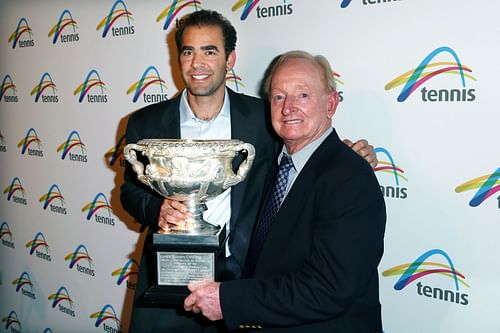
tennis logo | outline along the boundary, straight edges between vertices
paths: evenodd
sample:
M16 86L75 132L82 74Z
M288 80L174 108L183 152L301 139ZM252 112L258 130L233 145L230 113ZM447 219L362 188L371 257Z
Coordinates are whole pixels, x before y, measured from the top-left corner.
M473 102L476 98L476 89L467 87L467 82L476 81L476 78L471 74L472 70L468 67L463 65L456 52L449 47L444 46L436 49L429 53L420 63L417 67L402 74L386 84L385 90L391 90L398 87L403 86L401 91L397 98L397 102L404 102L409 96L418 91L423 102ZM431 80L435 82L438 78L449 77L450 83L446 82L447 85L454 84L460 86L452 89L446 88L431 89L426 86ZM441 55L451 57L451 59L442 59L438 61L433 60ZM443 80L439 80L441 85Z
M112 276L117 277L117 285L121 285L125 280L127 288L134 290L136 289L136 283L130 281L130 277L133 276L137 276L139 267L138 263L133 259L129 259L125 265L115 270L111 273Z
M493 172L494 173L484 175L473 179L466 182L460 185L455 188L455 192L458 193L475 190L476 191L469 203L469 207L477 207L483 203L486 200L494 195L500 191L500 167ZM500 194L497 198L498 203L498 207L500 210Z
M176 17L181 13L185 13L184 9L188 8L195 9L191 11L197 11L201 9L201 2L198 0L172 0L168 6L164 8L160 14L156 17L156 22L164 21L163 30L167 30L175 18L176 26L178 28L183 24L183 20Z
M76 130L73 130L68 136L66 140L57 147L57 152L61 154L61 159L64 160L68 156L70 161L87 163L86 149L85 145L82 141L79 134Z
M105 332L117 333L121 332L120 320L118 318L114 309L112 305L106 303L100 311L90 314L90 319L96 319L94 325L96 328L102 325Z
M2 133L0 131L0 152L6 152L7 150L7 148L5 144L5 139Z
M34 254L39 258L46 261L51 261L51 257L49 253L49 246L45 239L44 235L40 232L38 232L35 236L33 240L28 241L25 246L29 249L30 256Z
M38 136L34 128L30 128L27 132L24 138L19 141L17 147L21 149L21 154L24 155L28 151L28 155L38 157L43 157L43 153L41 141Z
M49 301L53 301L51 303L52 309L57 307L59 311L68 315L75 318L75 311L73 308L73 300L70 298L68 290L63 285L54 293L49 295L48 298Z
M284 0L283 2L278 4L267 6L256 6L261 0L237 0L231 8L233 12L237 11L241 9L242 10L240 18L241 21L245 21L255 8L257 18L270 18L278 16L284 16L293 14L293 4Z
M47 36L51 38L54 45L59 39L61 43L75 42L79 42L79 35L77 31L78 28L77 23L73 18L71 13L69 10L65 9L60 15L58 22L51 28Z
M14 177L10 185L4 188L3 193L8 195L7 196L7 200L9 201L12 199L13 202L24 205L27 205L27 200L25 197L25 190L22 185L20 180L18 177Z
M42 76L38 84L33 87L30 93L31 96L35 95L35 102L37 103L40 99L44 103L59 103L59 98L56 92L57 92L56 86L51 77L49 73L45 72ZM51 90L51 94L47 93Z
M166 92L167 87L165 81L161 78L157 69L153 66L149 66L143 73L140 79L132 84L127 91L127 96L133 92L133 102L136 103L142 94L143 102L148 103L156 103L168 100L168 96ZM149 91L153 89L153 87L157 87L157 92L153 93L146 93L146 88Z
M226 79L225 77L226 83L226 84L230 85L236 92L240 92L240 88L246 87L245 86L242 81L241 77L237 75L233 68L231 71L226 74Z
M25 18L21 18L18 23L16 28L9 37L8 42L12 44L12 48L15 49L18 45L19 48L30 47L34 47L33 32Z
M79 244L74 251L66 255L64 259L69 262L69 268L72 269L76 266L77 271L84 274L94 277L95 273L93 266L92 258L90 257L86 247L82 244Z
M122 135L115 146L106 151L105 156L110 166L114 166L118 160L120 166L125 167L127 162L123 157L123 150L126 144L125 139L125 135Z
M99 73L95 69L91 69L87 75L84 81L74 90L73 95L78 95L79 96L78 100L80 104L85 100L89 103L108 103L108 97L105 92L106 88L105 83L101 79Z
M469 305L469 295L460 290L460 286L469 288L469 286L465 281L465 276L457 270L448 254L442 250L438 249L433 249L424 253L412 262L398 265L384 271L382 276L400 276L394 286L395 290L400 291L406 288L418 280L415 286L417 295L437 300L464 305ZM443 281L447 281L451 280L453 289L431 286L422 281L427 276L433 276L440 277ZM430 261L430 257L437 258Z
M17 103L19 100L17 94L17 88L13 81L12 77L8 74L2 79L2 84L0 88L0 101L3 101L2 100L7 103Z
M52 184L49 189L47 193L43 194L39 199L39 202L43 202L43 209L46 210L49 208L51 212L66 215L68 210L64 206L64 197L61 192L57 184Z
M384 4L394 2L398 2L402 0L362 0L362 4L365 5L369 5ZM352 0L342 0L340 6L341 8L345 8L349 6L351 4Z
M111 30L111 36L115 37L127 35L131 35L135 33L135 28L131 21L134 21L133 16L123 1L117 0L112 6L108 14L101 20L95 30L102 30L102 38L106 37Z
M1 322L5 323L5 329L10 329L10 333L21 333L21 323L18 318L17 314L15 311L11 311L8 316L2 318Z
M11 231L7 222L3 222L0 227L0 238L2 245L13 249L15 248L15 245L13 239L13 235Z
M378 166L374 168L374 171L378 176L380 184L385 183L386 185L380 185L381 190L384 197L403 199L406 199L408 195L408 189L402 185L402 181L408 182L408 180L404 175L404 170L400 167L396 165L392 156L388 150L382 147L378 147L374 149L375 154L376 153L379 160ZM391 175L390 179L393 179L393 183L387 186L387 180L388 180L385 176L381 176L381 174L387 174Z
M25 296L34 300L36 299L36 295L33 291L33 284L29 275L27 272L22 272L24 273L21 273L20 277L16 279L11 284L15 285L16 291L18 293L21 289L21 293Z
M98 193L91 202L87 203L82 209L82 212L87 212L86 218L89 222L94 216L94 220L99 223L108 225L115 226L115 219L111 216L112 209L106 197L103 193ZM105 217L103 214L104 212L107 213Z

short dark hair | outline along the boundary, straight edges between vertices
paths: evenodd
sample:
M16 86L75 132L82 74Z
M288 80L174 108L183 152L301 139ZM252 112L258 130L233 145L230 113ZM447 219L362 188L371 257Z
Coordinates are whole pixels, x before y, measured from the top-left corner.
M179 55L182 47L182 37L184 32L187 27L196 26L200 27L203 26L217 26L221 28L224 40L224 51L225 49L226 59L230 53L235 50L237 36L236 31L232 24L226 18L216 11L208 10L202 10L191 13L183 19L183 24L178 29L175 34L176 45Z

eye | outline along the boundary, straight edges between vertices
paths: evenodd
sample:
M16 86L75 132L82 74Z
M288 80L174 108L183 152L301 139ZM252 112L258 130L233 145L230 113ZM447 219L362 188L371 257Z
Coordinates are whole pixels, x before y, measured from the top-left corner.
M272 95L272 101L275 102L280 102L284 100L285 99L284 95L275 94L277 95Z
M184 50L183 50L181 54L183 57L187 57L192 55L192 50L186 49Z
M310 95L308 93L302 92L304 93L300 93L298 94L298 98L304 99L302 98L306 98Z
M218 53L214 50L207 50L206 53L207 56L214 56Z

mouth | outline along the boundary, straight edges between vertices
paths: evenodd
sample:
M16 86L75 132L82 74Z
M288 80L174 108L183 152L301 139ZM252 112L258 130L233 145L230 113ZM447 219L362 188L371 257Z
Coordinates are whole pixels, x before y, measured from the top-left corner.
M191 74L191 78L195 80L204 80L208 78L209 76L209 74Z
M296 124L303 123L303 120L299 119L292 119L288 120L285 120L282 122L288 125L292 125Z

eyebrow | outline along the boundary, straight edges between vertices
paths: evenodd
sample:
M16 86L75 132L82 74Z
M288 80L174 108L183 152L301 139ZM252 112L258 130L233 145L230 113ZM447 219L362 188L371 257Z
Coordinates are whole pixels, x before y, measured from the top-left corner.
M219 51L218 47L215 45L205 45L207 46L202 46L201 49L202 50L204 51L211 50ZM192 50L195 48L192 46L182 46L181 49L181 51L188 50Z

